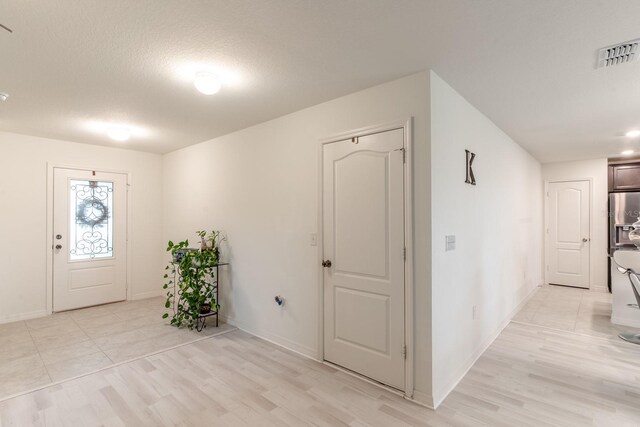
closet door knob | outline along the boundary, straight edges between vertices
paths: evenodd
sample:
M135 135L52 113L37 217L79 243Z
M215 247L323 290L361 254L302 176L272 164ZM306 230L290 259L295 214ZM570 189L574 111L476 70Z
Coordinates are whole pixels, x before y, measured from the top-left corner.
M322 262L322 266L326 268L330 268L332 266L332 262L329 260L325 260Z

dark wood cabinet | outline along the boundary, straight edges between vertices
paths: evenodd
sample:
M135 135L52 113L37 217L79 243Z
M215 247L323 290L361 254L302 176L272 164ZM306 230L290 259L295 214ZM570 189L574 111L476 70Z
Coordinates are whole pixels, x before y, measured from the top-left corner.
M640 164L636 163L637 164L618 164L609 166L609 192L616 191L640 191Z

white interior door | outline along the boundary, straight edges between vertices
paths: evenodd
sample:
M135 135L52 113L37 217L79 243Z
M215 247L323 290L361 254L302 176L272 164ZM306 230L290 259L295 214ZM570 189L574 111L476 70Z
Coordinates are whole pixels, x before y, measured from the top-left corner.
M126 240L127 226L126 221L127 177L123 174L56 168L54 173L53 222L53 311L61 311L118 301L126 300Z
M404 175L403 130L399 129L358 138L324 145L323 150L323 240L324 259L331 261L331 267L324 267L324 356L326 360L401 390L405 387L404 284Z
M549 283L585 288L589 288L590 254L590 181L568 181L566 182L553 182L548 185L547 205L548 209L547 214L548 222L547 226L548 278Z

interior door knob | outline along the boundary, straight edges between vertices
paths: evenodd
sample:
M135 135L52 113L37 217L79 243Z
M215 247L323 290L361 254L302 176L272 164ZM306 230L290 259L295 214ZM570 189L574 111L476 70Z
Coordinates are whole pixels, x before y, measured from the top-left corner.
M55 246L55 249L59 250L62 249L62 245L59 244Z
M326 268L330 268L332 266L332 262L329 260L325 260L322 262L322 266Z
M582 241L582 242L586 242L589 240L587 238L583 238Z

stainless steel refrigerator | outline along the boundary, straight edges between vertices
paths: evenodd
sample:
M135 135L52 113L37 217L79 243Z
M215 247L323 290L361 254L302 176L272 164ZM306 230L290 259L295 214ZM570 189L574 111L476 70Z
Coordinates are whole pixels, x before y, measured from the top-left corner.
M623 249L636 249L636 247L628 238L629 232L633 230L632 224L638 221L640 214L640 192L622 192L618 193L609 193L609 220L610 224L609 231L609 251L611 256L616 250Z

